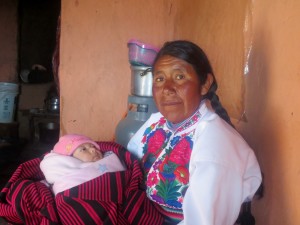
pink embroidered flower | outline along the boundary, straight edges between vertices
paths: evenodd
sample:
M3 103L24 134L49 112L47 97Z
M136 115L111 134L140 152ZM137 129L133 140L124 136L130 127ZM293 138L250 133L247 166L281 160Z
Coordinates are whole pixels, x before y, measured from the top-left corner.
M149 174L147 180L146 185L149 187L151 187L155 185L156 183L157 185L158 180L157 176L155 172L153 172Z
M176 176L177 180L183 184L187 184L189 181L189 173L186 167L180 166L176 168L174 172L175 176Z
M158 120L158 125L161 126L166 123L166 119L162 117L163 118L160 118L159 122Z
M192 118L191 120L193 121L197 121L199 117L198 113L197 115L196 113Z
M183 203L183 197L179 197L178 200L178 202Z
M179 165L185 165L189 162L191 151L191 143L188 136L178 142L173 149L170 154L170 161L171 161Z
M166 139L166 135L164 131L161 129L157 129L151 137L149 137L148 144L148 153L153 153L153 154L157 153L157 152L163 145Z

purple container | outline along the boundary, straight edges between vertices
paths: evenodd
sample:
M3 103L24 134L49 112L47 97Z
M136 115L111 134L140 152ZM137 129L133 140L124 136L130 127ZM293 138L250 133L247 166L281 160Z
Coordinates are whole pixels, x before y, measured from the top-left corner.
M151 45L143 43L137 40L133 39L132 39L128 41L129 55L128 53L129 58L129 62L134 66L152 66L152 65L157 54L159 50L159 49Z

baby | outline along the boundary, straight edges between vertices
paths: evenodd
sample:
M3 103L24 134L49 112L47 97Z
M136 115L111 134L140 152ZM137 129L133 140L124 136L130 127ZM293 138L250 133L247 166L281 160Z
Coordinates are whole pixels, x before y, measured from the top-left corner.
M75 134L70 134L61 137L54 147L52 151L44 157L40 164L40 168L44 174L47 183L51 185L55 195L60 192L64 191L78 185L95 178L105 173L110 172L122 171L126 169L117 156L117 155L112 152L106 152L103 154L100 149L98 144L86 136Z

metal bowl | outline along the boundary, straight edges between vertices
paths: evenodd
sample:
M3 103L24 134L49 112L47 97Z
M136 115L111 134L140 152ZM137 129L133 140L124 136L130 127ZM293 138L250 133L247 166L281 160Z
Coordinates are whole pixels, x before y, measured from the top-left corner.
M131 67L131 94L139 96L152 97L152 84L153 80L152 73L152 67L132 66Z

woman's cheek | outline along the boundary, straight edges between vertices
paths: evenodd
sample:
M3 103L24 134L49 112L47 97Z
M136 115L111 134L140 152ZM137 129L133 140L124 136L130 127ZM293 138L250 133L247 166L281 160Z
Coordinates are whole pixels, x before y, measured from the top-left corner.
M153 97L156 102L158 101L159 97L161 94L161 92L162 88L157 86L153 86L152 91Z

